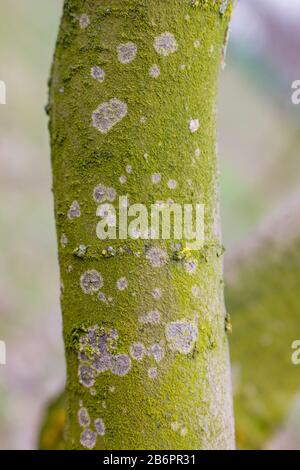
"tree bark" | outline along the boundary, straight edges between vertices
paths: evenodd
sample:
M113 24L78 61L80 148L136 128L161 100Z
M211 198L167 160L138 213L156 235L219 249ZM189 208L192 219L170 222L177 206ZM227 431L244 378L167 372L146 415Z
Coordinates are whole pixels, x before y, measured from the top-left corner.
M218 73L232 6L229 1L151 0L66 0L52 70L49 104L54 196L62 286L61 299L67 367L67 422L66 447L78 449L230 449L234 447L231 386L223 290L221 248L218 218L218 188L215 143L215 113ZM100 203L117 203L117 196L128 196L130 204L141 203L147 206L158 201L181 204L203 204L205 208L205 247L193 252L185 248L185 241L155 240L101 240L95 235L99 218L96 214Z

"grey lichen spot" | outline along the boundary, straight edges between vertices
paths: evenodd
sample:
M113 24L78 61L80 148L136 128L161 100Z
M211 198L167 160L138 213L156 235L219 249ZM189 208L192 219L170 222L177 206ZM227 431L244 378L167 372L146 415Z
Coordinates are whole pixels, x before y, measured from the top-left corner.
M108 201L113 202L115 199L117 195L117 193L115 189L110 187L108 187L106 193L107 191L107 197Z
M66 247L68 243L68 239L66 235L64 234L62 234L60 241L62 248L65 248Z
M128 282L126 278L125 277L121 277L123 278L118 279L116 285L117 283L117 289L121 291L126 290L128 286Z
M153 247L149 249L148 249L146 253L146 257L152 267L157 268L163 267L167 262L168 261L168 257L167 252L162 249L157 247Z
M188 354L193 351L198 334L198 330L195 324L184 320L180 320L166 324L165 330L166 338L168 342L169 346L172 351L176 351L182 354Z
M76 201L73 201L68 212L68 218L71 219L78 218L81 216L81 212L79 203L75 200Z
M140 317L139 318L139 322L145 324L156 324L160 323L160 312L156 310L154 310Z
M107 301L106 295L102 292L101 291L98 295L98 299L103 302L106 303Z
M200 157L201 153L201 152L200 148L196 148L195 153L195 157L198 158Z
M93 193L93 197L95 202L102 203L106 201L112 202L116 199L117 195L117 191L113 188L108 188L102 184L100 183L94 188Z
M82 446L88 449L92 449L95 447L96 441L97 436L95 432L90 430L91 429L85 429L81 434L80 438L80 442Z
M78 411L78 421L80 426L82 427L86 427L90 425L90 419L89 414L86 408L85 407L81 407Z
M92 118L93 126L97 129L103 134L107 133L118 123L127 115L127 104L123 102L116 98L113 98L107 102L102 103L92 114Z
M149 378L154 379L157 377L157 368L155 367L150 368L148 370L148 374Z
M112 355L109 353L104 353L103 355L95 354L93 359L92 366L97 372L97 373L101 373L110 370L112 366Z
M153 289L152 294L152 296L155 300L159 300L160 299L162 295L161 290L160 288L157 288Z
M143 344L141 343L135 343L131 345L130 350L130 354L133 359L138 361L142 361L143 358L145 353L145 348Z
M163 358L165 353L164 349L160 344L156 343L149 348L149 352L153 357L156 362L160 362Z
M172 322L167 324L165 328L165 333L168 344L171 350L186 355L192 352L194 348L198 333L198 329L194 324L184 320Z
M119 178L119 180L121 184L125 184L127 181L127 177L125 175L121 175Z
M169 32L166 32L155 38L154 43L154 47L157 53L163 56L168 56L168 55L176 52L178 47L177 44L176 40L173 34Z
M78 371L79 378L79 382L83 385L88 388L92 387L94 384L94 373L92 368L86 365L80 365Z
M111 370L113 374L120 376L125 376L129 371L131 367L131 362L130 357L126 354L119 354L115 356L113 356L113 358Z
M223 0L223 1L220 6L219 9L220 14L223 15L225 14L228 6L228 0Z
M105 425L103 419L99 418L97 418L96 420L95 418L94 424L96 431L99 436L104 436L105 434Z
M158 184L161 180L161 175L158 173L154 173L153 175L152 173L151 179L153 184Z
M131 165L126 165L126 171L129 175L130 174L133 172L132 167Z
M180 435L183 437L186 436L188 431L186 427L184 427L186 426L182 427L180 431Z
M194 297L200 297L200 289L197 285L193 285L195 286L192 286L192 293Z
M196 133L200 126L200 122L199 119L191 119L189 122L189 129L191 133Z
M159 77L161 72L160 73L160 69L158 65L156 64L154 64L150 69L149 73L150 77L154 78L158 78Z
M136 45L132 42L127 42L129 43L121 44L117 47L118 59L122 64L128 64L132 62L135 58L137 53L137 49Z
M80 284L82 289L85 294L91 294L98 291L103 285L103 279L100 273L93 269L87 271L81 276L80 280Z
M140 121L141 124L146 124L147 122L147 118L145 116L141 116Z
M177 185L177 182L175 180L171 179L172 180L169 180L167 184L170 190L171 189L176 189Z
M96 186L93 191L93 197L95 201L96 202L101 203L106 201L107 195L107 191L105 186L101 184L100 184Z
M79 19L79 22L81 29L86 29L90 24L90 19L88 15L86 14L82 14Z
M198 39L194 41L194 46L196 49L200 47L201 43L202 42Z
M91 69L91 76L95 79L99 81L100 83L104 82L105 78L105 71L98 66L93 66Z
M177 432L180 426L180 423L176 421L177 422L172 422L171 425L171 429L175 432Z
M189 259L184 263L184 267L186 271L190 274L194 274L196 272L197 268L198 265L197 260L193 259Z

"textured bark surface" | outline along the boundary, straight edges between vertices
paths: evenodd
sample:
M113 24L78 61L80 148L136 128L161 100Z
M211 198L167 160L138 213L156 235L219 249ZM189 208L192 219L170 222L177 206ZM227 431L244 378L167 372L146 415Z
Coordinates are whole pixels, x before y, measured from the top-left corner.
M68 448L121 449L228 449L234 446L230 372L223 297L222 248L220 242L218 215L217 165L215 146L215 109L218 74L232 3L182 0L66 0L51 77L49 106L55 205L62 287L61 297L67 365L67 421L66 444ZM195 204L201 202L205 207L205 247L201 250L191 252L171 240L99 240L96 235L98 205L103 202L117 202L117 196L128 196L130 203L142 203L147 206L158 201Z
M262 448L282 423L300 387L299 368L292 363L292 343L299 338L300 309L299 304L300 276L300 195L296 194L291 200L285 203L284 207L270 217L237 252L226 260L226 304L232 318L233 330L231 345L231 352L234 375L234 396L237 444L238 448L255 449Z

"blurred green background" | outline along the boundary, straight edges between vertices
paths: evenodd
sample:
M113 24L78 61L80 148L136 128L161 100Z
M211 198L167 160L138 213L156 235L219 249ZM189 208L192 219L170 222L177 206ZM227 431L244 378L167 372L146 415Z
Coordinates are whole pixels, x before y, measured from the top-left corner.
M51 188L51 175L47 120L44 108L47 102L47 83L63 0L0 0L1 23L0 36L0 79L5 81L7 86L7 104L0 107L0 233L1 252L0 273L0 339L5 340L7 348L7 366L0 366L0 449L36 449L38 431L45 403L64 386L64 363L59 302L59 281ZM224 243L228 251L235 249L265 216L298 189L300 177L300 124L298 108L291 103L291 82L300 78L299 56L300 46L299 20L300 16L300 1L245 0L236 6L227 56L227 66L221 74L219 105L219 152L221 175L221 199Z

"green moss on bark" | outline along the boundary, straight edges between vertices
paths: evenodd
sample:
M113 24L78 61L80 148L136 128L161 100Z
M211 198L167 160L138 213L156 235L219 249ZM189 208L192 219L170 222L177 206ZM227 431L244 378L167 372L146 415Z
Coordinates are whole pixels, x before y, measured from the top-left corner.
M233 448L233 436L230 379L224 308L220 241L217 226L217 165L215 151L215 109L218 71L228 22L227 16L201 7L192 9L189 1L169 0L101 0L67 0L65 6L52 71L49 102L54 194L62 288L61 298L67 365L67 448L125 449L166 449ZM97 205L92 195L99 184L115 190L118 196L128 195L130 203L150 204L172 198L178 204L204 203L206 248L192 254L197 266L193 274L187 272L185 260L174 256L179 250L169 241L117 240L101 241L96 237ZM95 354L93 339L85 340L97 324L97 342L105 340L106 355L113 364L97 376L89 369ZM116 107L118 115L113 124L101 132L93 126L93 114L104 102ZM166 337L166 327L175 323L192 343L182 349L182 343L171 344ZM131 346L142 342L146 352L142 360L129 359ZM154 247L164 250L163 264L159 269L150 265ZM90 425L84 430L78 423L78 411L83 408L88 411ZM160 315L160 322L144 323L140 318L157 310ZM159 344L165 355L159 363L150 351L152 346ZM96 419L103 420L106 429L96 435ZM118 46L126 44L127 55L118 59ZM161 175L160 183L153 185L152 176L155 172ZM157 300L151 294L158 287L163 295ZM126 288L118 288L118 280L126 278ZM200 128L194 132L192 121L199 120ZM133 171L125 171L129 164ZM155 64L155 73L149 72Z

